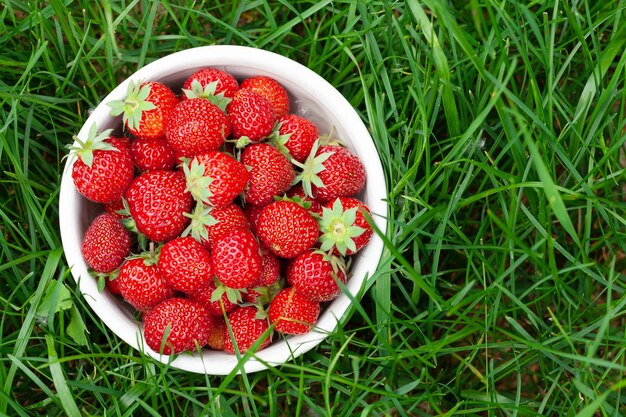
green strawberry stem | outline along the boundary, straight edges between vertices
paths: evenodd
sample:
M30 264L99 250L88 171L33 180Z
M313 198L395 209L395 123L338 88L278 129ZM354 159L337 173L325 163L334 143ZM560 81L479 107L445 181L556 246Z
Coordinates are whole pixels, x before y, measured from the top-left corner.
M209 240L209 235L207 227L215 225L219 222L211 215L213 207L205 205L204 203L197 203L193 213L184 213L185 216L191 219L189 224L182 234L184 236L191 235L194 239L200 243L202 243Z
M326 169L323 164L332 154L331 152L325 152L319 155L316 155L320 145L319 139L315 141L310 153L304 163L300 163L292 158L291 162L302 170L295 178L292 185L295 185L301 182L305 193L308 197L314 198L312 189L312 185L321 188L325 187L322 181L317 174Z

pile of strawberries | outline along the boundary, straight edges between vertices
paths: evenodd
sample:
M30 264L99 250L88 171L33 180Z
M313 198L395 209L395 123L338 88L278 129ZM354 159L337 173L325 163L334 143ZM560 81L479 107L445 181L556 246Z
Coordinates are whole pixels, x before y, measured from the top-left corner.
M82 255L99 283L141 312L146 343L152 350L166 354L210 348L232 353L267 347L275 332L286 335L305 334L315 325L322 305L339 296L347 280L350 257L368 243L373 233L368 221L369 209L354 196L365 186L364 165L352 152L327 135L320 135L314 122L290 112L289 95L275 79L258 75L239 81L227 72L207 67L191 75L183 85L181 95L162 83L151 81L129 84L126 99L108 103L113 117L121 116L124 134L114 137L111 130L99 132L94 124L85 142L75 138L72 178L78 191L86 198L103 205L103 212L91 222L82 242Z

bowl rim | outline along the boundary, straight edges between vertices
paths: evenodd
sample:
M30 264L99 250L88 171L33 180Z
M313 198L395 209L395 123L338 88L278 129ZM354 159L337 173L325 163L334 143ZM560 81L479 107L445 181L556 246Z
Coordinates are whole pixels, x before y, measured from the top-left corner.
M154 352L145 345L140 323L132 320L119 309L111 309L110 304L119 302L106 291L98 292L96 280L89 275L78 243L83 240L75 226L78 213L76 198L83 198L76 191L71 178L71 168L76 157L72 155L67 158L62 175L59 206L59 218L62 243L66 259L80 291L95 314L119 337L134 348L163 363L182 370L203 374L226 375L234 371L251 373L282 364L307 352L321 343L327 336L335 331L339 322L351 312L351 299L367 287L368 281L375 273L381 259L384 245L378 234L374 233L369 244L358 253L367 261L359 263L357 269L352 270L346 287L351 295L343 293L329 304L323 311L315 328L307 334L287 337L252 355L242 365L236 356L205 349L200 353L186 353L172 357ZM387 188L380 158L370 134L354 108L330 83L312 70L294 60L270 51L245 46L211 45L187 49L164 56L139 69L114 88L98 105L84 123L77 136L84 140L92 124L96 123L101 131L111 120L107 102L124 98L130 81L159 80L180 70L181 63L185 64L185 69L209 67L224 68L248 68L261 75L265 74L280 79L294 80L294 73L298 76L297 84L308 91L315 91L315 96L326 98L322 104L328 112L341 115L342 125L350 127L351 137L361 138L358 147L352 149L364 163L367 177L365 188L368 195L367 203L377 228L385 234L387 226L388 206L386 202Z

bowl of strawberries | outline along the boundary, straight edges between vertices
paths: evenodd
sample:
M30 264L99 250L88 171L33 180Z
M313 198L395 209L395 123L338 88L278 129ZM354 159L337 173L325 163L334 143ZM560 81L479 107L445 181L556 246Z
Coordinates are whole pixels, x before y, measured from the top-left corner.
M286 362L312 349L336 330L377 269L384 245L375 230L386 231L387 192L381 163L372 139L355 110L331 84L301 64L272 52L240 46L207 46L176 52L144 66L110 92L89 116L69 147L61 182L60 203L60 229L65 255L79 289L97 316L121 339L150 357L182 370L216 375L257 371Z

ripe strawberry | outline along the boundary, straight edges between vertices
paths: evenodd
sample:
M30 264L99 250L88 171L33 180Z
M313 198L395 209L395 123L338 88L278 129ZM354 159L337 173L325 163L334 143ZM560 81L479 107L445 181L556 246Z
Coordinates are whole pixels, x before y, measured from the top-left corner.
M225 352L233 354L237 351L243 353L249 350L258 340L262 338L269 328L268 320L259 311L255 306L246 306L236 308L228 314L228 325L232 333L232 337L227 329L223 348ZM260 350L269 345L271 337L267 336L256 349Z
M124 100L115 100L106 104L111 107L111 116L117 116L122 115L124 124L133 135L148 138L153 138L162 137L165 133L166 122L172 110L179 100L170 88L159 82L151 81L137 83L130 81L128 86L127 95Z
M308 211L316 216L321 217L322 213L322 204L318 200L308 196L305 192L301 184L296 184L287 191L286 196L294 201L298 202L302 202L302 204Z
M296 203L290 201L281 200L275 201L264 207L259 216L257 227L258 235L262 243L266 246L275 254L280 257L287 258L293 258L313 246L318 237L319 231L317 222L308 211Z
M322 302L330 301L337 297L341 292L341 288L337 283L338 281L345 284L347 280L345 264L342 259L318 250L308 250L300 255L288 266L287 273L287 280L298 292L311 301Z
M158 265L159 270L167 285L176 290L188 293L193 292L205 285L213 279L213 273L211 265L211 258L209 252L198 242L193 238L188 236L186 237L180 237L170 240L162 247L159 258Z
M106 289L112 294L115 295L121 295L121 292L119 286L119 280L117 280L117 274L114 275L116 276L110 276L106 279L105 284Z
M319 223L320 229L320 239L321 245L320 249L327 252L331 250L337 255L351 255L357 252L367 244L372 237L373 231L362 213L364 212L371 214L368 207L364 203L357 199L349 197L339 197L334 200L330 201L324 205L322 217Z
M282 285L279 279L278 280L281 267L279 259L268 249L260 244L259 252L262 258L262 271L260 277L248 287L244 295L245 300L252 303L268 304L275 295L282 289Z
M194 291L187 294L188 298L198 302L205 306L210 315L215 317L220 316L233 310L241 299L241 292L237 290L232 289L225 286L216 279L210 279L206 284Z
M275 117L277 118L287 114L289 111L289 98L287 93L280 83L270 77L262 76L255 76L244 80L242 82L240 87L249 89L265 97L271 102Z
M164 137L151 138L139 137L132 142L131 151L134 163L140 171L157 170L157 169L168 170L172 169L176 163L176 154Z
M186 184L184 174L178 171L155 170L145 172L134 179L126 193L126 199L128 203L130 212L138 230L151 240L157 242L164 242L180 235L187 225L189 220L184 214L190 212L193 204L193 197L185 190Z
M235 198L244 191L249 179L250 175L245 166L228 154L218 151L212 151L197 155L188 163L184 164L183 168L186 178L187 187L196 201L215 207L222 207L232 203Z
M171 147L177 152L178 156L190 157L197 154L217 150L224 143L224 139L230 135L231 129L230 121L224 112L217 106L206 99L200 98L195 98L182 101L174 107L167 122L166 131L166 138Z
M225 321L222 317L212 317L212 324L207 342L208 347L214 350L223 350L224 342L228 334Z
M258 219L261 212L264 206L260 206L246 205L243 210L246 217L250 226L251 231L255 234L258 234L257 223L258 225Z
M73 137L79 146L68 146L71 152L77 157L72 167L72 179L79 193L91 201L102 203L107 203L121 199L133 178L134 172L131 153L127 141L122 138L110 137L111 129L106 130L100 133L97 132L97 127L94 123L89 131L87 140L83 142L77 137Z
M115 216L119 220L126 219L129 215L124 214L125 207L123 198L107 203L104 203L102 206L104 211Z
M277 146L280 151L290 158L302 163L306 160L310 153L315 142L319 136L318 128L309 120L301 116L293 114L288 114L279 118L270 138Z
M257 280L260 276L262 272L262 258L259 252L259 245L255 237L250 230L243 228L239 228L232 231L211 243L211 252L214 272L218 279L225 285L231 288L238 289L245 288Z
M152 309L144 318L144 336L147 344L153 351L162 353L167 355L180 353L184 351L195 351L207 344L212 326L212 321L203 306L193 301L182 298L172 298L162 302Z
M269 319L275 330L283 334L297 335L307 333L316 324L320 311L320 304L300 294L294 287L284 289L276 295L270 303L269 312Z
M237 80L230 74L224 71L213 68L204 68L192 74L185 82L183 86L183 99L196 98L198 97L208 99L215 104L224 110L239 87Z
M162 301L174 296L174 290L167 286L161 275L157 266L157 258L147 253L145 253L137 257L127 259L120 268L119 274L117 278L120 292L123 298L136 309L142 311L146 311L152 308Z
M209 250L212 242L236 228L250 228L249 222L243 211L238 205L232 203L222 207L213 207L202 204L197 204L196 208L190 217L191 221L188 227L183 233L185 235L189 234Z
M321 201L326 202L340 196L353 196L361 190L365 183L365 169L359 158L346 148L338 145L327 145L318 147L319 141L314 145L310 155L303 164L295 162L303 171L297 176L296 181L302 181L303 188L308 196L314 197Z
M292 165L286 157L275 148L265 143L258 143L247 146L244 150L241 156L241 161L245 166L250 167L250 179L245 194L245 201L253 205L263 206L272 202L275 196L282 195L291 185L295 177L295 172Z
M125 257L129 255L131 242L130 235L119 220L114 215L107 213L103 213L95 218L88 228L84 236L81 249L84 258L88 265L95 271L101 273L108 273L114 270L121 265Z
M246 145L250 142L257 142L267 137L271 132L275 122L275 118L271 103L264 97L248 89L240 89L235 94L227 107L228 117L232 126L232 135L235 139L239 139L238 146L242 147Z

